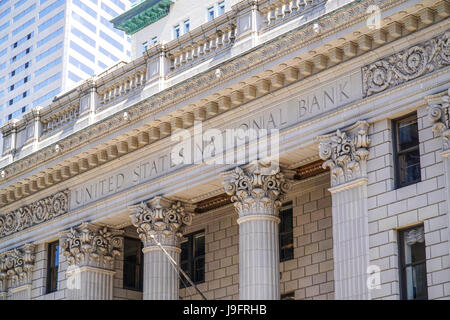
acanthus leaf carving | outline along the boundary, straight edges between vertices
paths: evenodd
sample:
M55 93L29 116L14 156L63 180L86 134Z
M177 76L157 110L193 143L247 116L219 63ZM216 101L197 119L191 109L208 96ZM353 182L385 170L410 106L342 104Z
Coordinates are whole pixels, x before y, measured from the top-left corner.
M178 244L178 240L182 237L184 228L192 223L193 213L187 211L184 205L179 201L172 201L162 197L158 196L147 202L143 202L130 208L132 213L130 215L132 223L137 229L140 238L146 247L155 243L151 236L155 237L155 240L162 244L175 246Z
M99 227L89 223L85 222L80 225L63 232L61 238L61 247L63 255L66 256L69 266L77 266L79 267L88 266L96 267L113 270L114 266L114 260L116 256L120 256L121 252L122 242L121 231L112 229L105 227Z
M430 121L433 125L432 129L437 135L441 134L443 141L443 151L450 150L450 93L450 88L444 95L443 95L436 99L432 99L432 101L429 101L428 112L428 117Z
M331 185L332 187L363 177L367 175L366 163L369 157L369 152L370 140L368 137L368 132L369 124L365 121L358 121L355 125L345 132L338 129L336 133L319 137L319 156L324 161L323 168L329 168L331 175Z
M0 215L0 238L1 238L20 231L62 215L68 212L69 206L69 190L64 190L48 197L37 201L31 204L19 208L4 215Z
M370 64L362 68L363 80L363 90L364 98L385 90L394 87L421 76L450 65L450 43L449 38L450 32L448 31L432 39L416 45Z
M290 182L289 178L293 176L293 172L285 170L282 171L278 164L274 165L272 162L256 160L242 168L238 167L227 173L223 183L225 191L230 197L240 217L256 214L271 215L277 215L281 203L284 199L287 192L290 188Z
M35 257L34 253L35 245L31 244L26 244L21 247L4 252L0 254L0 291L5 291L9 288L14 288L31 284L32 278L32 274L34 267Z

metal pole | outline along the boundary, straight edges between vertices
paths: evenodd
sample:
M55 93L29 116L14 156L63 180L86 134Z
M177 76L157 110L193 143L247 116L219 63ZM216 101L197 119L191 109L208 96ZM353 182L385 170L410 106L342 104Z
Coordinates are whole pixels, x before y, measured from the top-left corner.
M204 295L192 281L188 275L180 268L176 262L164 248L158 241L157 242L154 235L150 235L150 236L155 242L160 249L161 249L172 264L174 266L175 266L178 271L187 279L191 286L193 286L203 299L203 300L207 300L207 299Z

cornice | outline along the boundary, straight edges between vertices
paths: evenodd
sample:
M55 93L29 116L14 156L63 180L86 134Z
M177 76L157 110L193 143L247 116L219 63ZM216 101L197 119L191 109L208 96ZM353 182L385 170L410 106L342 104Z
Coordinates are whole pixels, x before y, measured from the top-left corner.
M220 83L231 80L258 67L262 64L280 57L301 47L322 39L326 36L359 22L365 18L365 8L379 1L361 1L348 12L338 12L336 17L331 16L321 21L322 33L320 37L315 36L312 25L314 21L259 46L253 50L219 66L223 73L221 79L217 79L215 72L217 67L190 78L189 85L182 83L167 89L103 120L59 141L57 151L54 145L49 146L2 169L7 175L5 183L14 177L25 173L34 168L45 164L67 154L96 140L100 137L116 132L139 121L143 118L150 117L163 112L184 101ZM96 155L90 163L86 158L86 163L94 164L92 167L88 164L86 170L74 170L75 174L83 172L104 162L99 160L100 156ZM383 1L380 6L384 10L405 1ZM143 135L143 140L144 145L152 142L148 136ZM117 149L113 148L111 160L117 157ZM128 147L123 151L127 153L136 149ZM301 64L298 69L301 73L305 64ZM284 87L291 83L285 81ZM109 151L106 161L110 160ZM359 15L358 19L354 15ZM158 138L160 136L158 128Z

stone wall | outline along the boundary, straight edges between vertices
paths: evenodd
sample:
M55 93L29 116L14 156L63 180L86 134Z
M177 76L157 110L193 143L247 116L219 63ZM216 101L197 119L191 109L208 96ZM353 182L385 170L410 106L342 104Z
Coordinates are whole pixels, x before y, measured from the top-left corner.
M442 149L441 137L436 136L431 129L431 124L427 117L427 111L425 105L417 110L420 147L421 175L422 181L399 189L395 189L394 182L394 166L392 128L392 121L388 119L377 122L370 127L370 139L372 140L368 165L368 175L369 179L368 192L370 244L371 264L381 267L381 288L372 290L372 299L399 299L399 247L397 241L399 229L423 223L424 227L427 264L428 299L450 298L450 279L447 216L447 206L445 202L445 184L442 160L440 153Z
M329 185L329 177L326 173L319 176L298 183L289 194L285 202L292 201L293 205L294 259L280 263L281 280L280 287L281 294L294 293L296 299L334 299L333 272L332 226L331 215L331 197L328 191ZM197 286L204 293L207 299L239 299L239 293L239 232L239 227L236 222L237 216L232 205L194 217L193 225L185 231L189 233L205 229L206 253L206 265L205 282ZM193 288L180 289L180 296L184 299L201 299Z

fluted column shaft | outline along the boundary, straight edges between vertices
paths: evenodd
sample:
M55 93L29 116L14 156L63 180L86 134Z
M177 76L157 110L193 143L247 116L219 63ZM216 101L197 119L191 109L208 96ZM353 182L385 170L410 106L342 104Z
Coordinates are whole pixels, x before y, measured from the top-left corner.
M143 300L175 300L179 299L179 284L178 269L173 263L179 265L181 250L179 246L179 241L182 236L182 232L185 226L191 224L193 214L185 211L185 207L178 201L174 201L161 197L156 197L145 203L143 202L130 208L131 213L130 217L144 245L144 265ZM174 261L167 256L168 254Z
M277 164L272 166L270 162L255 161L242 168L238 168L227 174L224 183L227 194L231 195L236 209L239 215L237 222L239 226L239 295L241 300L275 300L280 299L279 253L279 226L278 209L281 205L281 201L289 187L289 183L285 177L286 171L282 174Z
M143 249L144 255L144 274L143 293L144 291L143 300L175 300L179 299L179 281L177 269L173 266L168 258L160 248L155 246L151 246ZM179 264L181 250L177 247L173 247L165 246L164 248L169 255L174 259L177 264Z
M368 213L367 194L367 162L369 155L368 122L360 121L344 132L339 130L335 133L319 137L319 155L325 161L323 166L330 169L332 202L333 238L334 278L335 290L335 300L365 300L370 299L370 289L368 285L369 247Z
M67 292L69 300L113 300L113 281L115 272L93 267L84 267L67 273Z

